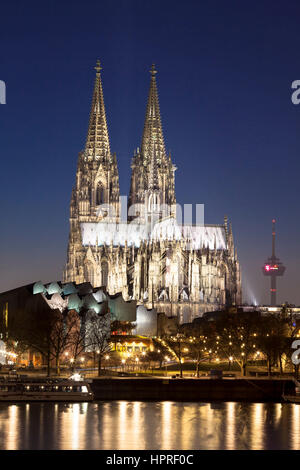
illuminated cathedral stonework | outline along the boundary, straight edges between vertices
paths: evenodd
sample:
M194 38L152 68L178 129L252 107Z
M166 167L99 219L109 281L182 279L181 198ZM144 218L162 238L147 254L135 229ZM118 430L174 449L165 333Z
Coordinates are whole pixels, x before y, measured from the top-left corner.
M153 65L151 71L151 81L141 146L134 154L131 166L132 172L128 208L128 220L124 219L120 196L118 169L116 155L111 153L105 111L99 61L96 67L96 76L87 139L84 151L79 154L75 185L72 192L70 207L70 229L67 260L63 282L89 282L95 287L105 287L110 295L121 292L125 300L135 299L139 303L170 316L178 316L180 322L188 322L208 311L218 310L226 305L237 305L241 303L241 283L240 270L231 230L226 217L222 225L181 225L176 222L175 168L170 155L166 154L161 122L156 81L156 71Z

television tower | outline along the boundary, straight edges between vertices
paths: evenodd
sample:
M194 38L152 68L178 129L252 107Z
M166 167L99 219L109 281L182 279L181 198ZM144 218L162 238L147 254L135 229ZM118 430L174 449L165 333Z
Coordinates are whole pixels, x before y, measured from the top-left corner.
M284 273L286 268L276 256L275 253L275 225L276 221L274 218L272 221L272 256L268 258L263 267L262 266L263 275L271 277L270 300L271 298L270 305L272 306L276 306L276 295L277 291L276 286L276 280L277 276L282 276Z

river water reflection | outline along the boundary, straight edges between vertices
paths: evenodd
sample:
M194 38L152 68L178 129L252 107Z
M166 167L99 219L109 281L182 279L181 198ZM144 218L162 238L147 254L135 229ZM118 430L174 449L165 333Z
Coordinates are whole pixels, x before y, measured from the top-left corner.
M9 450L18 449L136 449L181 449L300 449L300 405L271 403L238 403L234 402L218 403L141 402L116 401L112 402L101 402L62 404L49 403L13 404L0 403L0 448Z

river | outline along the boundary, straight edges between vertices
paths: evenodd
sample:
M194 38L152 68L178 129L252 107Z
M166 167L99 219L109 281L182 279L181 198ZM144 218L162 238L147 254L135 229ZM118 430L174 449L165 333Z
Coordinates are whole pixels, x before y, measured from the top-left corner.
M272 403L238 403L234 402L214 403L113 401L115 402L65 403L22 403L16 404L0 403L0 449L12 450L29 449L48 449L69 450L104 449L108 450L137 449L169 450L212 449L300 449L300 405Z

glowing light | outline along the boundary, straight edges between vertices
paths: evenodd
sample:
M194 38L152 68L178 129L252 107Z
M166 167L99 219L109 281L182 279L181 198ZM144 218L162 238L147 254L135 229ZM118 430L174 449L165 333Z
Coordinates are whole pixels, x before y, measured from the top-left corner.
M17 447L18 443L18 419L19 409L20 408L15 405L13 405L9 407L9 418L7 422L8 422L6 433L7 437L7 449L10 450L15 450L19 447Z
M0 350L0 354L2 354L6 356L9 356L15 358L17 357L17 354L7 351L3 350Z
M253 432L251 435L251 444L253 449L261 450L264 446L264 422L263 405L260 403L256 403L258 404L252 405L251 416L251 423L253 427Z
M70 380L79 381L83 380L81 375L77 373L76 373L69 377Z
M274 270L278 270L278 265L274 264L275 265L265 265L264 269L268 272Z

